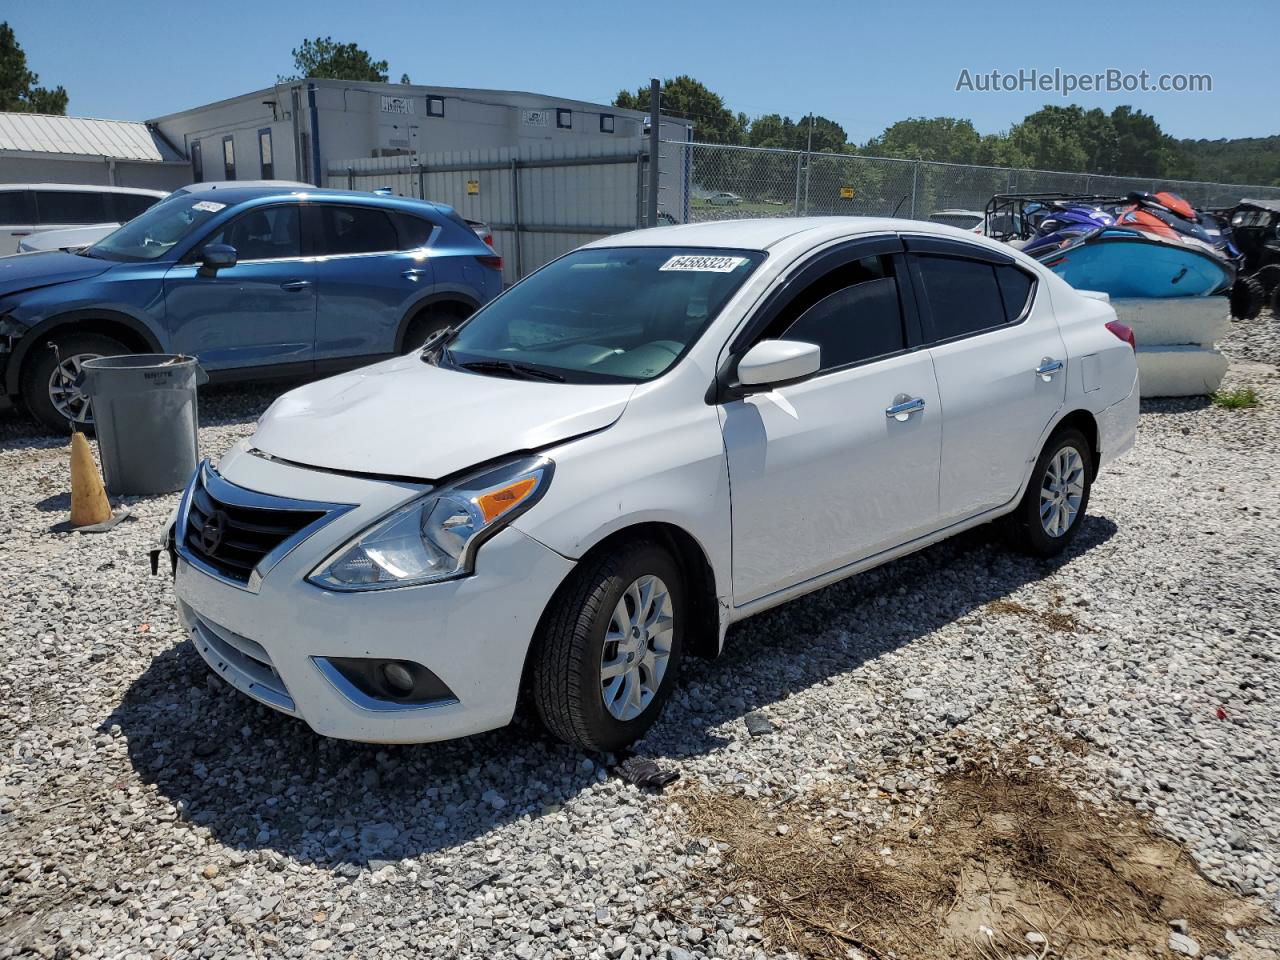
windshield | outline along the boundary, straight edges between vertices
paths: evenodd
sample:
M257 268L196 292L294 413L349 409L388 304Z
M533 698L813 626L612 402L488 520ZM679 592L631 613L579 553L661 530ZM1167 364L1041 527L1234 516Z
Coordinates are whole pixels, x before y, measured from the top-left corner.
M170 196L122 226L83 252L87 256L124 261L146 261L159 259L186 237L201 229L204 224L227 207L225 203Z
M583 249L557 260L506 292L467 321L447 346L449 362L492 375L547 374L572 382L638 382L662 375L695 341L765 255L761 252L699 248L641 247Z

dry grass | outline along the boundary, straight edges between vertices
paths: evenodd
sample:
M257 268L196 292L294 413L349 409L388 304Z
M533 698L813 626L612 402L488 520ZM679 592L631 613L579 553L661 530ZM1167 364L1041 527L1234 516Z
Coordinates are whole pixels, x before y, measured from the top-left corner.
M1134 815L1110 815L1078 799L1043 770L1029 772L982 760L947 777L921 817L862 832L825 816L835 802L828 792L770 808L747 798L690 790L679 795L694 834L727 843L726 869L700 878L707 894L746 893L757 898L770 946L817 958L848 958L852 947L870 958L978 958L982 960L1168 957L1169 921L1184 917L1206 953L1225 948L1224 932L1248 922L1257 913L1251 905L1205 880L1181 848Z

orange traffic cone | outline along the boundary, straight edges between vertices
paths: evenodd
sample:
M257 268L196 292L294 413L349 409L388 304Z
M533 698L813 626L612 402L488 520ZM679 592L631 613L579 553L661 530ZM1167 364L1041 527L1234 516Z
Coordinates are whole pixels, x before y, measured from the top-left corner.
M71 437L71 506L70 525L76 527L104 523L112 518L112 513L98 468L94 460L84 433L77 431Z

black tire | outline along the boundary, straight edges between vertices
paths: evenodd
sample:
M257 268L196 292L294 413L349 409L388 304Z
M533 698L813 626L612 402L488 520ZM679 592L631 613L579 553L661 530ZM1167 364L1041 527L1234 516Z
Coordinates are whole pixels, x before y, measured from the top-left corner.
M1028 487L1020 504L1010 517L1009 529L1013 544L1019 549L1030 554L1045 557L1056 555L1066 548L1078 532L1087 511L1094 471L1094 453L1090 443L1079 430L1067 428L1055 433L1046 444L1033 469ZM1051 464L1060 452L1071 447L1079 454L1081 461L1083 488L1074 517L1065 530L1055 535L1049 532L1041 518L1042 493L1051 482L1049 474Z
M461 318L458 313L442 308L427 308L418 314L411 320L405 333L402 345L402 353L407 354L420 349L429 337L438 331L452 324L459 322Z
M67 416L56 407L50 396L50 381L58 365L58 355L65 361L73 357L96 357L126 354L131 352L126 345L110 337L95 333L69 332L55 335L51 340L57 347L57 354L43 343L34 345L26 357L20 377L20 390L23 401L29 413L42 424L57 433L68 434L71 430ZM90 433L93 427L91 410L86 403L82 418L77 420L77 428Z
M1262 285L1265 298L1271 299L1276 289L1280 287L1280 263L1264 265L1253 274L1253 278L1259 281Z
M678 676L688 612L685 583L679 566L666 549L651 541L639 541L584 561L557 593L544 616L531 667L532 700L543 725L559 739L583 749L602 752L617 751L643 736L660 714ZM645 576L657 576L667 587L673 619L669 658L657 689L647 706L634 719L622 720L612 714L605 703L601 672L607 634L614 611L629 587Z
M1261 311L1266 301L1262 283L1254 277L1242 277L1236 279L1231 289L1229 299L1231 315L1237 319L1248 321L1255 319Z

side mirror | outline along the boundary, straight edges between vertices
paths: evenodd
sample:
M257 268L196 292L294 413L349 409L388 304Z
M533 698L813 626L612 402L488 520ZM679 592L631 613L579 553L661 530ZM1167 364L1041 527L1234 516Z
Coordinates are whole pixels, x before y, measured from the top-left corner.
M763 340L750 349L738 363L737 376L739 383L745 386L761 386L793 380L816 373L821 367L820 346L806 342L782 340Z
M210 244L200 250L200 273L207 276L215 276L218 270L234 267L237 262L237 253L235 247L225 244Z

